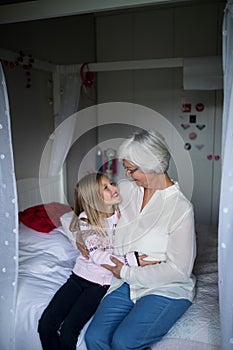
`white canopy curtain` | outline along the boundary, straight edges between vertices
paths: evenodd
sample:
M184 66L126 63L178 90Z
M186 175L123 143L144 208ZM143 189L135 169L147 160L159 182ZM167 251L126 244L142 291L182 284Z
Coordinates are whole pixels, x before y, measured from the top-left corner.
M229 1L226 6L225 10L223 28L223 62L224 84L224 95L222 145L222 170L221 191L220 202L219 225L219 275L220 311L222 334L222 350L233 350L233 276L232 272L233 260L233 256L232 252L233 248L233 2Z
M0 231L0 244L1 248L0 261L0 350L14 350L14 321L17 286L18 264L18 210L16 184L14 169L12 145L11 136L10 117L7 89L4 75L1 64L0 65L0 146Z
M53 137L54 137L52 147L50 163L49 167L48 176L54 176L60 173L69 150L71 145L75 123L75 119L71 118L67 119L68 117L77 112L78 108L81 84L79 77L79 74L77 69L77 65L70 65L68 66L57 66L57 70L54 76L54 101L55 123L55 131ZM57 128L66 118L66 128Z

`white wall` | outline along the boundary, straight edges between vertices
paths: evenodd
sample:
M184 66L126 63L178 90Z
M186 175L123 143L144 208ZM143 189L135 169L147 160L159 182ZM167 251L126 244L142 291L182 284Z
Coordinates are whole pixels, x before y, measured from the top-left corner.
M160 113L174 125L185 141L191 143L192 148L189 152L193 162L194 176L194 191L192 199L195 207L197 221L207 224L217 224L218 214L220 171L220 162L207 159L208 154L220 154L221 127L216 130L216 125L221 125L221 92L209 91L183 91L183 73L181 68L168 68L166 69L151 69L145 70L98 73L98 103L118 101L134 103L149 107ZM107 15L99 15L96 20L97 26L97 61L113 61L176 57L200 57L221 55L221 33L223 13L225 2L221 1L203 1L190 4L178 4L171 6L163 6L132 11L125 13L111 13ZM129 132L128 127L119 131L111 126L99 129L99 142L112 137L127 137ZM182 123L189 123L189 114L195 114L197 118L197 123L205 123L206 128L199 132L195 124L191 124L189 131L185 133L181 126ZM181 102L192 103L192 111L188 114L182 113ZM199 113L194 109L197 102L202 102L206 105L203 113ZM191 131L196 131L198 136L196 141L191 141L188 136ZM203 149L199 151L196 146L200 143L204 145ZM135 125L132 119L130 124Z
M97 62L136 59L145 59L167 57L177 57L210 56L221 54L221 24L225 2L220 0L212 1L205 0L173 5L165 5L133 9L126 11L93 14L4 25L0 25L1 48L17 51L22 50L40 59L62 64L89 62ZM52 108L48 101L51 96L51 87L47 85L51 75L47 73L32 70L32 86L29 90L24 87L25 79L21 71L5 69L10 99L15 156L16 174L18 178L38 176L39 163L42 151L49 135L53 129L53 115ZM177 115L176 105L182 92L182 69L171 69L132 71L98 73L97 86L98 103L113 101L121 101L138 103L153 108L167 117L171 122L175 122ZM67 161L68 194L71 201L73 197L73 187L76 182L78 168L84 154L88 152L96 143L96 130L92 130L81 138L71 149ZM129 134L129 128L119 126L119 128L100 127L98 132L99 142L106 140L110 135L123 137ZM79 108L84 108L95 102L83 99ZM215 203L218 203L218 194L214 193ZM221 108L218 103L218 115L221 116ZM218 168L217 182L220 173ZM216 125L222 125L218 120Z
M22 68L9 69L5 67L4 69L6 78L10 108L13 143L15 170L17 179L22 179L28 177L38 177L40 160L45 145L51 132L53 131L53 112L49 100L52 96L52 90L50 82L51 78L50 73L33 70L31 74L31 87L26 89L26 78L25 73Z
M38 59L59 64L75 64L85 62L92 62L95 58L95 46L94 42L95 38L94 25L94 17L92 13L87 15L62 17L52 19L29 21L25 22L0 25L1 48L2 48L18 52L22 50L26 53L31 54Z
M54 124L53 107L51 103L52 97L52 87L51 83L52 77L50 73L33 69L31 74L32 80L30 88L26 88L26 82L25 71L20 67L10 69L3 64L7 82L11 113L14 154L16 177L20 179L39 176L39 166L43 150L48 140L49 136L54 131ZM0 25L1 48L15 52L24 51L25 55L32 54L33 58L59 64L75 64L95 61L95 41L94 16L90 14L79 16L72 16L47 20L30 21L26 22ZM69 159L71 159L71 164L68 174L68 180L73 184L76 177L76 169L73 170L73 162L79 164L81 160L81 156L79 152L74 155L74 160L69 156L67 164L69 168ZM89 101L81 99L79 108L83 108L89 105ZM82 145L82 150L88 149L86 141ZM94 143L97 138L93 135ZM88 139L92 142L92 138Z

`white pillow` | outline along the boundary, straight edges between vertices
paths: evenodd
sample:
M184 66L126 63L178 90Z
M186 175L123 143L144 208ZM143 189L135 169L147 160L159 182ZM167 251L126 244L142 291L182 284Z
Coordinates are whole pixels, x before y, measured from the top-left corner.
M43 234L28 227L22 223L20 223L19 228L19 275L21 279L21 284L26 283L28 276L29 278L30 286L38 280L42 281L45 288L49 288L50 283L57 285L58 284L63 284L68 277L75 264L76 259L79 253L78 249L72 246L66 237L63 232L64 230L61 226L53 230L48 234Z
M68 239L75 248L77 248L76 243L76 238L74 234L74 233L71 232L69 228L73 215L73 211L71 211L64 214L60 217L60 219L62 226L63 229L62 232Z

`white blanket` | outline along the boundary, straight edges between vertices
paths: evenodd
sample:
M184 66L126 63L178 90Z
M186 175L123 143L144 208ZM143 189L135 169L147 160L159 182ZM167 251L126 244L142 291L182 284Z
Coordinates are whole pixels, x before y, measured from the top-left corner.
M70 274L75 262L78 252L71 244L65 236L62 227L55 229L48 234L40 233L33 230L27 227L21 223L19 237L19 267L18 290L16 318L16 346L15 350L42 350L37 330L38 319L56 291L66 280ZM198 235L200 244L197 244L205 249L199 249L199 255L195 269L195 273L197 277L197 295L193 305L189 309L167 334L162 341L152 347L153 350L173 349L172 344L172 339L174 339L174 349L195 349L199 350L220 349L220 333L218 305L217 272L217 254L216 235L211 232L200 232ZM82 331L77 344L77 350L86 350L84 339L84 334L88 325L86 325Z

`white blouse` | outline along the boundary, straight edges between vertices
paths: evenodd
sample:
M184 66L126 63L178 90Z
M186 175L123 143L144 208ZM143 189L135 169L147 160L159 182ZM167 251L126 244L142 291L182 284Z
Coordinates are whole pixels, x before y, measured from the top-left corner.
M141 212L143 196L143 188L138 186L134 182L127 180L123 180L119 185L120 192L123 200L120 206L121 212L121 216L116 229L114 247L114 255L123 255L133 251L148 254L150 259L162 261L159 264L142 267L124 265L121 270L121 279L113 278L111 286L108 293L117 288L124 282L130 284L131 298L134 301L143 296L150 294L155 294L178 299L183 298L192 301L194 296L195 278L192 274L193 267L196 255L196 247L195 230L193 210L192 204L188 201L182 193L177 183L163 190L157 190Z

